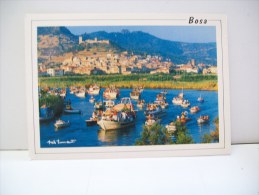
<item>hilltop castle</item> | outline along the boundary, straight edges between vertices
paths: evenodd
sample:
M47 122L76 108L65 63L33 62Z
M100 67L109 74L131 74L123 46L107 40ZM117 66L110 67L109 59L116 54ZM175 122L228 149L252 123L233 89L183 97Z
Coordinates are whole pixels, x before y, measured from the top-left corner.
M94 43L109 44L110 44L109 40L98 40L96 37L94 40L88 39L84 41L83 42L82 36L79 36L79 44L84 43L93 44Z

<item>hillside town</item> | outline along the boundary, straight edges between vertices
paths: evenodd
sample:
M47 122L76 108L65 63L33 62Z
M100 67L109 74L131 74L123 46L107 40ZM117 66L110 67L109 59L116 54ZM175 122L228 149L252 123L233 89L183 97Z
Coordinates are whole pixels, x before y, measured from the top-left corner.
M175 64L169 59L164 59L163 57L156 55L139 55L127 52L128 51L119 52L115 52L111 50L84 50L76 53L66 53L66 55L60 56L48 56L44 62L39 62L38 65L39 76L53 76L76 75L86 75L109 74L121 74L126 75L140 73L148 73L152 74L161 73L169 74L173 71L201 74L207 75L208 74L217 74L217 66L213 65L201 64L203 63L196 64L195 59L191 59L190 61L185 64ZM80 35L78 44L81 45L83 44L88 45L97 45L101 46L110 44L109 40L99 40L96 38L92 40L90 38L84 41Z

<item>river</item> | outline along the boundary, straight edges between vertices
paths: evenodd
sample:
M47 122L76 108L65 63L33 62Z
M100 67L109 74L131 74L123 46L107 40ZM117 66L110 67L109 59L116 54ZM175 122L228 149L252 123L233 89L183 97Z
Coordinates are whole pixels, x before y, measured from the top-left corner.
M70 120L71 126L57 131L54 126L55 120L45 123L40 123L40 139L42 148L53 147L87 147L110 146L130 146L135 144L135 140L140 137L145 119L144 112L136 107L137 102L133 100L136 109L138 109L137 116L137 121L135 127L126 129L107 131L101 130L99 126L86 126L85 120L90 118L94 109L93 104L89 102L90 95L88 95L84 98L79 98L74 95L67 92L67 96L66 99L70 99L72 103L72 107L75 109L80 109L83 113L71 115L65 114L61 115L61 119L66 121ZM213 121L218 115L218 93L214 91L184 90L185 99L189 100L192 106L196 105L200 107L201 111L195 114L188 113L192 120L186 123L187 128L195 143L200 143L202 135L215 130L215 125ZM169 106L166 110L167 114L162 119L161 124L166 125L171 121L176 119L177 115L180 115L182 111L189 110L172 104L172 99L179 94L182 90L169 90L166 96L166 100L169 104ZM147 102L153 102L161 89L145 89L140 96ZM201 115L209 115L211 121L207 124L199 125L197 123L197 118ZM120 97L129 97L130 89L120 89ZM204 103L197 102L197 98L201 95L205 99ZM101 95L94 96L96 100L101 100ZM101 94L104 89L102 89L100 94Z

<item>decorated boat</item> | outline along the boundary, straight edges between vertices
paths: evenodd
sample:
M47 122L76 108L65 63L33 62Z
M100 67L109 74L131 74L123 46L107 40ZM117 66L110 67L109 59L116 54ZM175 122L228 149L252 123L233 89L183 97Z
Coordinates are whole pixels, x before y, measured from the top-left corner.
M111 130L122 129L130 127L135 125L136 119L136 114L134 110L134 107L132 103L130 98L122 98L120 103L116 105L112 108L107 109L102 115L101 119L98 120L97 124L104 130Z
M130 98L134 100L139 100L140 96L140 92L135 90L133 90L130 94Z
M184 108L186 108L190 106L190 102L187 100L183 100L181 106Z
M169 124L165 126L168 132L168 133L172 133L176 131L176 126L174 122L173 122L169 123Z
M92 85L89 87L88 94L94 95L98 95L100 92L100 87L98 85L94 84L95 85Z
M207 115L203 116L200 116L197 120L198 124L208 123L209 121L209 116Z
M196 113L201 110L200 109L198 106L193 106L195 107L191 107L190 110L191 113Z
M182 92L177 95L179 96L174 97L172 101L173 104L178 105L182 105L182 104L184 100L184 96L183 89L182 87Z
M70 122L68 121L66 122L60 119L56 121L54 125L56 128L64 128L70 126Z
M191 120L191 118L189 118L188 113L186 110L185 112L183 112L181 113L181 117L179 116L177 116L177 121L180 121L181 123L185 123Z
M74 95L81 98L85 98L86 94L86 93L85 89L82 89L78 90L78 91L74 93Z
M150 115L155 116L153 117L158 117L159 118L167 114L166 113L163 109L162 109L160 105L156 104L149 104L148 103L147 108L144 112L145 116L148 117Z
M118 88L112 87L111 88L107 88L103 93L103 97L106 99L117 99L119 97L120 93Z
M157 100L155 101L154 102L154 103L159 105L162 107L160 108L166 109L164 108L168 108L169 104L164 100Z
M137 107L142 109L143 107L144 109L145 104L145 100L139 100L137 103Z

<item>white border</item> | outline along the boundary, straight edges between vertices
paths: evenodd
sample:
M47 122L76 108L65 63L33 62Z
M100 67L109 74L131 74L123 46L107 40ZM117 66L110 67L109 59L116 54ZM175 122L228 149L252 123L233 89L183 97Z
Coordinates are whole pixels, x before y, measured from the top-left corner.
M29 148L31 159L64 159L87 158L121 158L144 157L186 156L201 155L209 155L230 154L230 116L229 81L228 58L227 33L227 26L226 17L222 15L196 14L185 14L181 15L167 14L28 14L26 17L25 40L26 46L25 50L26 58L26 67L27 111L29 138ZM203 144L164 145L162 146L127 146L105 147L52 148L40 148L39 130L38 97L37 44L37 37L36 26L63 26L104 25L177 25L189 25L188 20L190 16L197 18L206 18L208 21L207 26L216 26L217 44L218 82L219 122L219 143ZM205 24L192 24L192 26L196 26Z

